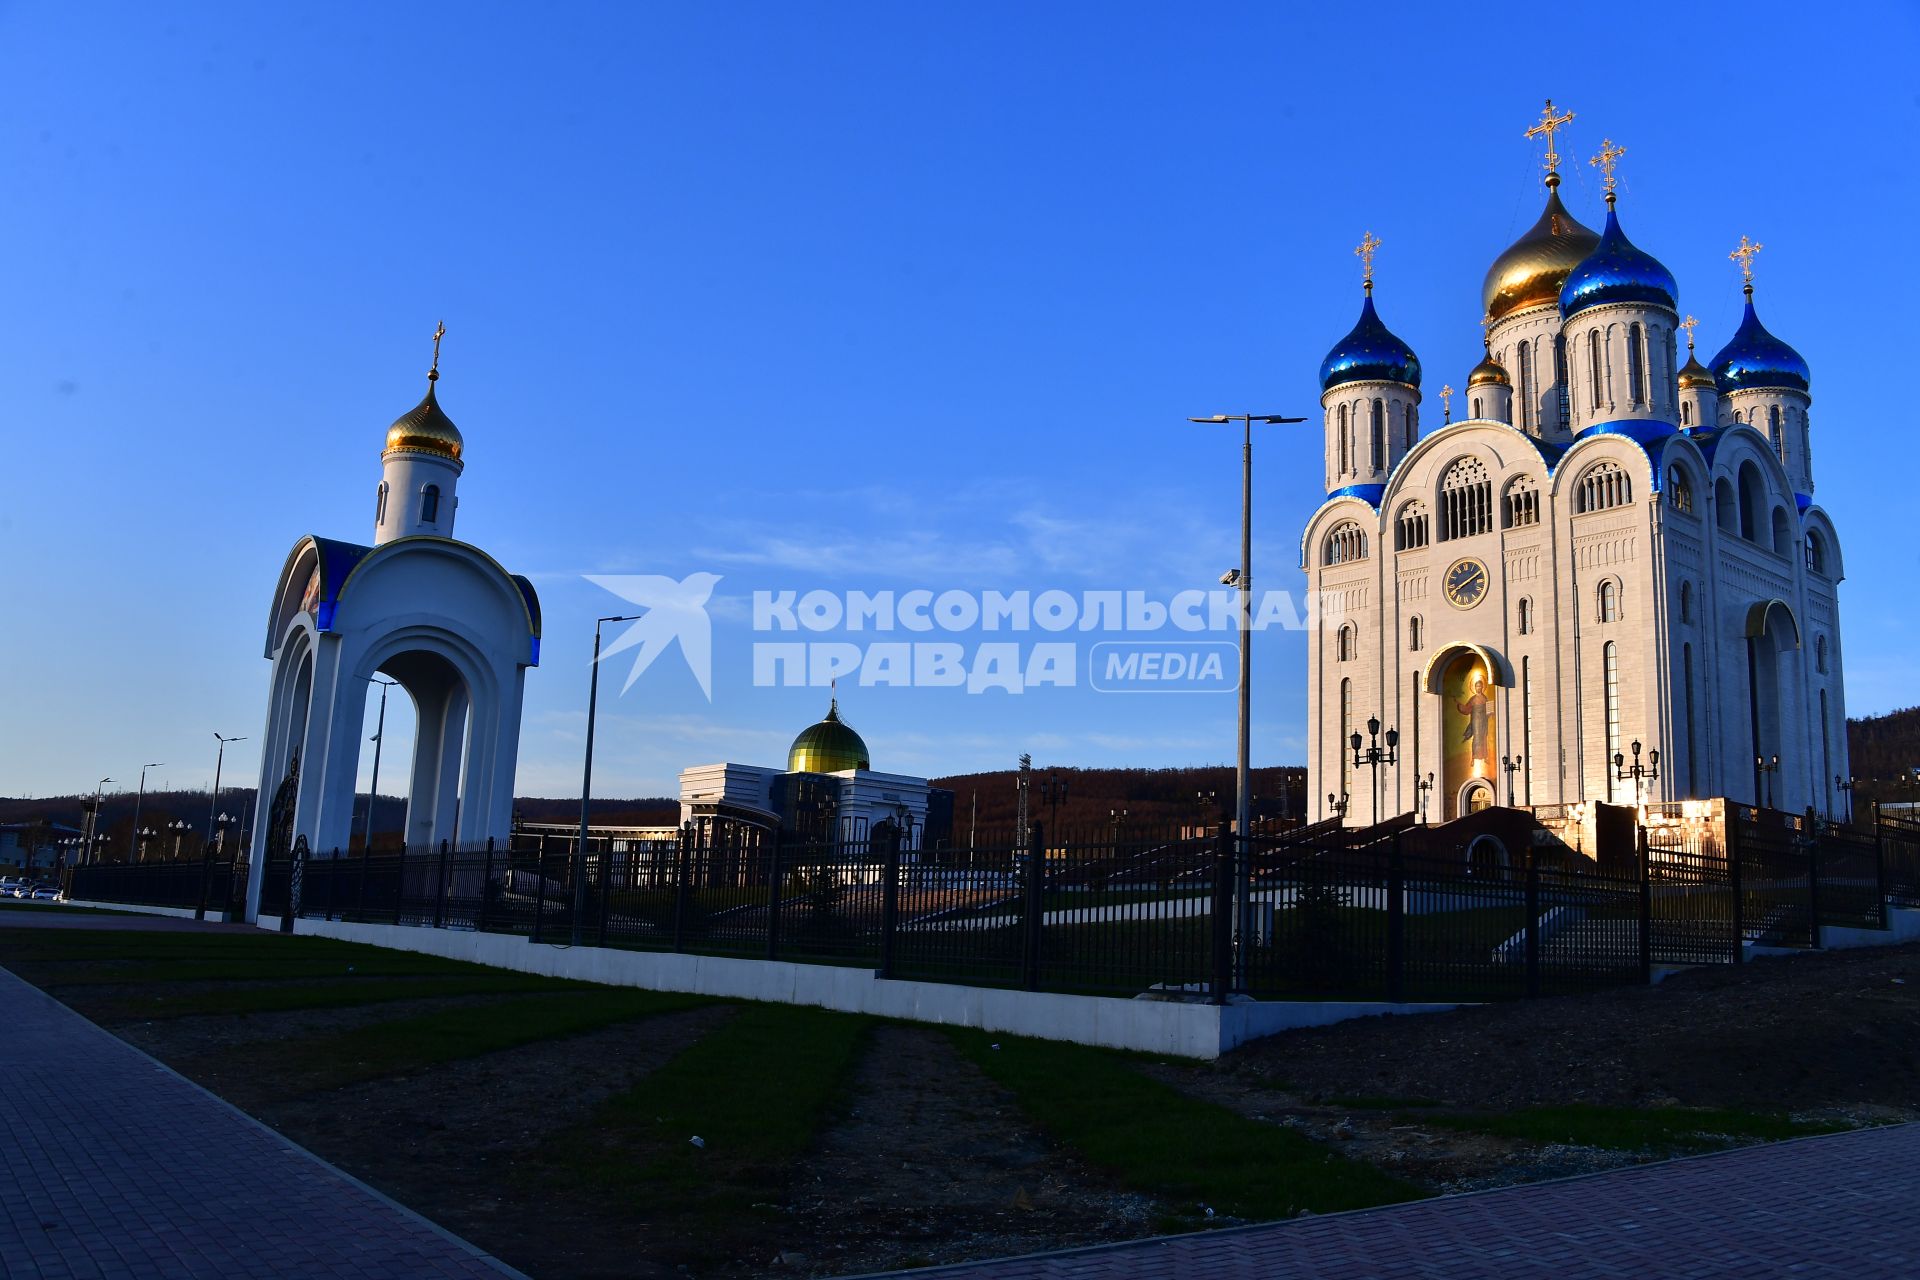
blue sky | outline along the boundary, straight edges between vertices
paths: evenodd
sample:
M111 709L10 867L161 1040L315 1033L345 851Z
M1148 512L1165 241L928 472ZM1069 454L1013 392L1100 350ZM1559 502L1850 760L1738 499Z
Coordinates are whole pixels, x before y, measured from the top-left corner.
M468 439L458 532L537 582L547 611L543 665L529 675L519 790L576 794L592 619L621 605L583 574L718 572L712 703L677 660L604 688L596 792L663 793L680 765L723 758L771 762L825 703L821 690L752 688L747 596L755 589L1177 589L1209 585L1237 554L1237 448L1231 433L1186 426L1186 415L1239 409L1317 415L1316 363L1357 312L1359 235L1380 235L1379 306L1427 366L1427 423L1478 356L1478 287L1489 260L1538 215L1537 150L1519 136L1549 95L1578 114L1563 143L1569 205L1591 225L1602 216L1591 156L1603 135L1624 143L1622 221L1676 276L1709 355L1738 319L1738 274L1725 255L1742 233L1758 238L1761 313L1813 366L1816 485L1844 540L1848 710L1868 714L1919 701L1910 656L1917 566L1903 404L1920 335L1901 237L1915 207L1916 10L1904 4L1848 8L1843 22L1793 6L1606 6L1607 29L1535 15L1513 28L1438 6L842 5L0 6L0 234L12 252L0 296L0 584L0 794L71 792L163 760L152 781L206 785L215 730L257 738L264 713L267 598L288 548L303 533L368 539L383 428L420 397L434 321L448 323L440 398ZM842 706L884 768L937 773L1008 765L1021 749L1057 763L1175 765L1231 758L1233 698L1105 696L1085 687L973 696L944 689L845 688ZM1313 423L1268 434L1256 461L1256 575L1262 586L1298 590L1297 529L1320 498L1319 431ZM1262 632L1255 666L1256 764L1303 760L1304 636ZM385 765L406 749L410 715L398 706ZM250 777L252 742L227 763Z

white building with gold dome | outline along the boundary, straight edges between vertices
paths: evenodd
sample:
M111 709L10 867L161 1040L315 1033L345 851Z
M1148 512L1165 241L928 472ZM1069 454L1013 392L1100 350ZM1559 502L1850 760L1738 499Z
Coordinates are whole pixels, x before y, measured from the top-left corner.
M1321 817L1345 795L1353 822L1422 810L1440 821L1495 803L1544 805L1715 797L1844 813L1834 780L1848 775L1837 590L1843 567L1834 524L1814 500L1807 363L1762 326L1753 307L1752 244L1734 252L1746 279L1746 314L1736 333L1707 366L1697 360L1672 273L1626 238L1616 211L1612 168L1624 151L1603 145L1608 204L1601 232L1584 227L1561 203L1553 133L1573 118L1549 108L1531 135L1547 138L1546 204L1538 222L1492 263L1481 289L1486 358L1468 374L1463 418L1421 434L1422 370L1414 352L1388 330L1374 309L1371 235L1361 245L1366 267L1361 320L1322 362L1327 498L1305 527L1301 558L1321 619L1309 641L1309 792ZM1352 739L1376 719L1399 733L1397 763L1376 771L1354 763ZM1653 778L1628 779L1637 742Z
M933 848L951 832L952 794L930 786L928 779L873 771L866 741L840 717L835 698L824 717L794 738L785 768L728 763L687 767L680 774L682 824L728 822L815 839L857 844L865 841L884 822L903 832L904 849Z
M454 538L458 482L466 462L463 437L436 399L439 333L426 396L387 430L371 545L310 536L297 541L285 562L269 611L264 654L273 663L253 835L254 874L249 879L249 919L259 908L261 858L284 853L302 838L316 857L346 850L352 835L360 747L369 737L364 712L372 679L391 679L412 699L418 728L407 784L406 841L409 846L468 845L509 835L525 672L538 663L541 625L538 596L526 578L510 574L484 550Z

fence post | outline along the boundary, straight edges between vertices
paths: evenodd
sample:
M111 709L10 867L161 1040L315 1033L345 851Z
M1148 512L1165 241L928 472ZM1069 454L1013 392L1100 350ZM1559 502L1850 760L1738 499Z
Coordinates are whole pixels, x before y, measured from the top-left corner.
M1529 848L1526 859L1525 886L1526 931L1525 936L1526 994L1529 998L1539 996L1541 988L1541 940L1539 924L1540 898L1540 881L1538 864L1534 849Z
M1728 805L1724 819L1724 842L1730 890L1733 949L1732 962L1737 965L1744 963L1744 897L1742 867L1742 853L1736 809Z
M536 900L534 917L530 938L533 943L541 942L544 929L546 895L546 864L545 839L544 834L540 839L536 855Z
M476 925L476 932L483 933L487 931L490 900L493 893L492 868L495 849L495 838L490 836L486 843L482 882L480 888L480 901L477 912Z
M672 924L673 950L677 953L684 951L685 924L688 902L688 883L690 877L694 826L690 823L683 826L677 846Z
M334 918L337 895L338 866L341 856L340 849L336 846L328 863L327 876L326 916L329 922Z
M1389 1002L1402 1003L1405 999L1405 973L1406 963L1405 946L1406 892L1403 832L1395 832L1389 844L1386 887L1387 954L1386 958L1388 995Z
M775 829L764 842L767 852L767 917L765 948L766 960L777 960L784 868L783 852L785 831Z
M212 870L211 848L203 850L199 891L199 899L194 919L204 922L209 894Z
M882 925L880 964L877 976L883 979L893 978L899 911L899 894L901 867L901 830L895 826L883 848Z
M396 926L401 925L404 911L407 870L407 848L404 843L396 855L396 863L394 901L392 922Z
M1043 927L1043 900L1045 847L1043 824L1035 821L1030 827L1027 864L1023 900L1023 985L1026 990L1039 990L1041 969L1041 938Z
M304 837L297 837L289 862L286 900L281 919L280 931L289 934L294 933L294 921L297 915L304 875L304 866L307 850Z
M597 940L596 945L605 948L609 921L613 836L604 837L604 845L600 857L598 890L599 912Z
M354 909L355 917L364 921L366 917L365 895L371 852L371 841L370 834L363 846L363 855L361 860Z
M1809 925L1810 945L1817 950L1822 944L1819 892L1820 844L1814 809L1810 804L1806 809L1802 819L1808 864L1809 908Z
M1652 911L1650 842L1646 828L1636 824L1636 840L1638 857L1639 921L1639 959L1643 982L1652 985Z
M1888 928L1885 837L1881 826L1880 802L1876 800L1871 803L1871 816L1873 824L1877 898L1878 929Z
M438 857L436 865L436 879L434 899L433 927L437 929L445 926L445 907L449 852L449 842L443 838L439 845Z
M1233 844L1235 837L1227 822L1222 821L1215 847L1211 919L1211 1004L1225 1005L1229 997L1232 978L1232 945L1233 941L1232 896L1235 855Z

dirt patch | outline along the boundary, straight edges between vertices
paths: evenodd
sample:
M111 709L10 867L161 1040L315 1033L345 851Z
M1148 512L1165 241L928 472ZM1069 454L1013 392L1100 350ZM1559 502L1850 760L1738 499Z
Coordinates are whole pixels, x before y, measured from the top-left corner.
M775 1238L748 1249L746 1258L717 1274L743 1277L778 1273L829 1276L1006 1255L1142 1236L1154 1231L1160 1210L1152 1199L1123 1191L1040 1134L1022 1115L1013 1097L960 1055L942 1032L924 1027L887 1025L876 1028L855 1075L846 1116L822 1137L789 1192Z
M241 1072L224 1059L231 1050L312 1035L335 1033L383 1022L428 1014L468 1005L496 1003L522 993L445 997L376 1003L327 1009L306 1009L232 1015L200 1015L145 1021L102 1021L117 1034L243 1107L252 1105L248 1089L257 1082L253 1071ZM86 999L70 999L73 988L53 992L77 1011L90 1018L89 1005L108 1010L125 1010L111 999L109 993L120 992L122 1001L128 988L105 986L87 989Z
M1913 1118L1920 1103L1920 943L1899 947L1810 954L1683 971L1655 987L1487 1006L1434 1015L1368 1019L1281 1035L1243 1048L1207 1071L1246 1075L1309 1100L1352 1095L1425 1096L1467 1108L1500 1110L1580 1102L1614 1106L1679 1105L1785 1112L1866 1122Z

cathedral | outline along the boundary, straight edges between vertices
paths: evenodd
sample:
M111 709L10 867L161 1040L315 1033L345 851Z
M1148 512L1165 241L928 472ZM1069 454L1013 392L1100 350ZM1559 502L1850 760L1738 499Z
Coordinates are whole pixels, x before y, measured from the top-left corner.
M1834 784L1849 774L1837 601L1842 565L1834 524L1814 500L1808 364L1762 324L1754 304L1753 245L1744 236L1731 256L1745 277L1744 319L1716 356L1702 364L1670 270L1625 235L1613 175L1623 150L1606 141L1592 163L1605 174L1605 224L1594 232L1562 204L1554 133L1573 118L1551 104L1527 136L1546 139L1545 205L1536 224L1492 261L1481 291L1485 357L1467 376L1464 394L1442 386L1442 425L1421 434L1422 364L1375 310L1371 233L1357 250L1365 266L1360 319L1321 363L1327 497L1304 528L1301 557L1320 621L1309 637L1309 792L1319 818L1343 812L1360 824L1414 811L1441 822L1493 805L1583 807L1717 797L1833 816L1846 808Z

